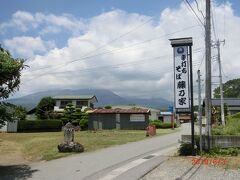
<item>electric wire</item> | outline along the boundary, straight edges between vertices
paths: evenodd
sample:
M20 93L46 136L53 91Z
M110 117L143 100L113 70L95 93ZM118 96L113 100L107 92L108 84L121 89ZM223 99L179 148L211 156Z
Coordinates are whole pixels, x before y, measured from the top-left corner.
M79 58L72 60L69 61L58 65L54 67L54 69L58 69L59 68L64 67L69 64L80 61L84 61L90 58L99 56L101 55L110 54L117 51L122 51L120 50L127 49L128 51L128 48L140 45L146 43L147 43L161 39L164 37L178 33L186 30L191 29L198 26L194 25L196 26L190 26L173 32L165 34L161 36L157 37L153 39L148 39L141 42L135 43L126 47L120 48L118 48L114 50L110 50L100 53L92 55L86 56L85 55ZM33 72L41 70L41 71L45 69L52 69L52 67L41 67L41 68L29 70L23 71L26 72Z
M199 21L203 28L204 28L204 24L197 14L196 13L192 6L191 5L188 0L183 0L183 1L186 5L186 6L190 8L190 10L193 14L196 19L197 17L198 22Z
M215 13L213 7L214 6L211 6L212 16L211 15L212 27L215 40L215 42L218 38L218 37L216 33L215 22L215 17L214 19Z
M201 9L199 8L199 5L198 3L197 0L195 0L195 2L198 10L201 14L204 20L205 20L205 17ZM204 21L205 22L205 21ZM204 23L205 24L205 23Z
M40 74L35 75L33 78L28 79L28 83L29 82L35 79L40 77L49 75L54 74L54 75L59 74L74 72L78 72L87 71L95 70L101 68L99 69L109 68L107 69L112 68L118 68L120 66L127 66L131 65L140 64L140 62L148 60L158 60L159 58L168 57L172 55L163 55L165 56L160 56L148 58L146 58L139 60L131 62L118 64L102 66L97 66L89 68L82 69L78 70L80 69L68 71L66 71L52 72ZM196 53L198 52L202 52L200 50L202 49L196 49L192 51Z

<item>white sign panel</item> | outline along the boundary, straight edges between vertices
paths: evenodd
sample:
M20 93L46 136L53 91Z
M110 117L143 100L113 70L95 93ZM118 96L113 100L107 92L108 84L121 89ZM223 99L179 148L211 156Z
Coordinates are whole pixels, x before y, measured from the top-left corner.
M189 84L188 57L188 46L181 46L177 47L174 47L174 79L175 99L175 108L178 109L186 109L190 108L189 99Z

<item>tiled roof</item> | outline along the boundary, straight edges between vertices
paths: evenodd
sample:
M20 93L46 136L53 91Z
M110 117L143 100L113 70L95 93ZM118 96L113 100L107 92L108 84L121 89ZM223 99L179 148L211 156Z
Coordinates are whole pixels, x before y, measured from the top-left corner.
M150 110L148 109L137 108L129 109L123 109L118 108L114 109L97 109L90 113L100 113L104 114L108 113L109 114L118 113L133 114L149 114L150 112Z
M224 103L225 103L229 106L240 106L240 99L238 98L225 98L223 99ZM216 105L215 106L219 105L220 107L221 101L220 99L212 99L212 105Z
M63 100L61 99L67 100L71 100L86 99L91 99L95 97L97 99L95 95L80 95L78 96L54 96L53 99L59 99Z

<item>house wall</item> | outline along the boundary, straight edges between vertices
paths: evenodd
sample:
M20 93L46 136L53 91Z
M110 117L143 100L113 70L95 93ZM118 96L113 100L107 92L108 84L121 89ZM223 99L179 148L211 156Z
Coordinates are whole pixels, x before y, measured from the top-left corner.
M98 114L90 113L89 116L88 128L91 129L115 129L116 127L116 114Z
M163 122L167 122L168 123L172 122L172 116L164 115L163 118Z
M151 111L151 116L150 114L149 119L154 120L158 120L159 119L159 115L160 113L155 111Z
M130 115L132 114L120 114L120 123L121 129L146 129L147 126L149 122L149 115L144 115L145 117L145 121L143 122L131 122L130 119Z
M116 119L116 115L115 113L111 114L98 114L90 113L89 116L88 128L91 130L92 129L113 129L117 128L116 125L117 124ZM143 122L131 122L130 119L130 114L120 114L120 129L146 129L147 126L149 122L149 115L144 115L145 117L145 121Z
M53 108L57 111L63 109L65 108L60 108L61 104L61 101L66 101L64 100L56 100L56 106ZM87 107L89 107L93 108L94 107L93 103L92 103L88 100L79 100L82 101L87 101ZM75 106L77 106L77 101L80 101L78 100L68 100L72 102L73 106L77 107Z

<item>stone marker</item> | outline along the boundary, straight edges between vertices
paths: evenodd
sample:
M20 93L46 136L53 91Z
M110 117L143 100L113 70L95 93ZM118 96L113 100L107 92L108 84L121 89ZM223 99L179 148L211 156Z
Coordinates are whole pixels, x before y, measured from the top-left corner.
M84 146L77 142L74 142L74 126L69 122L64 126L63 131L64 129L64 143L59 144L58 147L59 152L83 152L84 150Z

